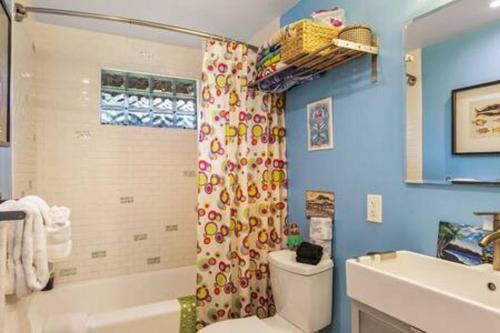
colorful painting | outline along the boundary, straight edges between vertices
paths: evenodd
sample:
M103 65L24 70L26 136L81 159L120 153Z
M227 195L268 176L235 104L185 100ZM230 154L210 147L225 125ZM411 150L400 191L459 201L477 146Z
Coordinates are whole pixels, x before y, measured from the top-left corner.
M454 154L475 154L500 153L500 81L464 88L453 91L453 148Z
M9 142L9 112L10 80L10 26L11 28L10 18L4 1L0 1L0 32L1 30L0 39L0 146L7 146Z
M437 253L437 257L443 259L467 265L478 265L484 263L492 263L493 252L492 245L484 249L479 246L479 240L490 232L476 226L444 222L440 222L439 231Z
M335 219L335 195L333 192L317 191L306 191L306 215L308 218L313 217L327 217L333 220Z
M330 149L334 149L333 130L333 106L332 97L308 104L307 109L308 137L308 150L312 151Z

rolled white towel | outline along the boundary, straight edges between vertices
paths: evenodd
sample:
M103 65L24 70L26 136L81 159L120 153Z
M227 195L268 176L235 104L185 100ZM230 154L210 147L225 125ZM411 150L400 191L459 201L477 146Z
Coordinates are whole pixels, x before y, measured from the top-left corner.
M71 221L67 220L63 223L55 223L51 226L46 226L47 236L47 245L58 244L68 242L71 238Z
M49 209L49 214L54 224L63 224L67 222L70 218L71 210L67 207L58 206L54 206Z
M70 240L68 241L63 243L57 244L48 244L47 247L47 253L48 261L52 263L55 263L63 261L69 257L71 253L72 247L72 241Z
M84 333L88 332L88 314L81 312L76 312L74 313L70 313L58 315L54 315L47 318L44 325L42 333Z

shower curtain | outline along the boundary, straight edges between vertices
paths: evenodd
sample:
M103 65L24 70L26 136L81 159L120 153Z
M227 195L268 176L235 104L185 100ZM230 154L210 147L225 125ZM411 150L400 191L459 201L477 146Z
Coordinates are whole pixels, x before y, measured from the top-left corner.
M256 54L244 45L228 42L206 41L204 48L202 79L202 103L199 115L199 153L197 283L198 328L222 320L256 315L261 318L274 315L275 309L270 288L268 257L270 251L281 249L286 244L287 224L287 179L286 144L284 114L284 96L267 94L246 87L255 72Z

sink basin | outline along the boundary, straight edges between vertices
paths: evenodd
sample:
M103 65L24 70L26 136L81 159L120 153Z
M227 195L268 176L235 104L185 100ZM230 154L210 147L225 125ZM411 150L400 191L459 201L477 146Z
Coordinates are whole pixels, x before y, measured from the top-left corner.
M346 264L347 276L347 293L350 298L364 304L429 333L445 333L500 332L500 273L493 270L491 265L467 266L407 251L399 251L393 254L367 256L348 260Z

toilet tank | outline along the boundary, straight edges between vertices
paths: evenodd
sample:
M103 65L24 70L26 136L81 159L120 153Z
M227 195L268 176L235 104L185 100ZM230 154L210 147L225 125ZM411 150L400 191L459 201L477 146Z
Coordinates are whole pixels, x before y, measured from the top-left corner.
M270 269L271 277L271 285L278 314L283 318L296 326L305 332L310 333L318 331L331 324L332 308L332 295L333 263L331 259L324 259L317 265L309 265L296 262L296 253L290 250L274 251L269 254Z

